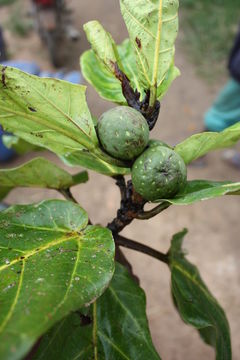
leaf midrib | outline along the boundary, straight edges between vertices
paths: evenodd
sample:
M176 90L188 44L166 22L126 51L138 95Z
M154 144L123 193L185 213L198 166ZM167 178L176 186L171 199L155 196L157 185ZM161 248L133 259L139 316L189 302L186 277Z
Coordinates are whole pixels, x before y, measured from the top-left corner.
M23 259L20 258L24 256L25 261L26 260L32 256L40 253L41 252L46 250L57 245L63 244L64 243L75 239L79 241L78 237L82 236L81 235L80 233L78 234L74 234L71 236L63 237L59 239L46 244L43 246L33 250L26 252L24 252L24 255L18 258L13 260L8 264L7 264L0 266L0 271L2 271L11 266L23 260Z
M211 302L215 304L217 304L216 300L212 297L208 291L201 285L197 279L193 277L184 269L183 269L179 263L177 263L174 261L172 265L171 265L173 270L174 268L181 273L193 283L202 291L209 300Z
M154 58L154 62L152 80L152 86L157 87L158 68L159 64L159 54L161 41L162 19L162 1L164 0L159 0L158 19L157 34L155 50Z
M17 303L22 286L23 280L24 271L25 267L25 262L24 260L20 260L22 261L21 273L19 279L17 291L11 306L5 318L0 327L0 333L2 332L10 319L13 313Z
M110 285L108 288L108 289L112 294L123 309L128 315L132 320L133 324L134 322L136 326L139 330L142 335L145 342L147 346L150 350L155 356L155 353L151 347L150 345L149 347L149 342L142 330L141 326L140 326L135 317L133 317L133 316L129 310L121 301L117 295L117 294L114 290L112 286Z

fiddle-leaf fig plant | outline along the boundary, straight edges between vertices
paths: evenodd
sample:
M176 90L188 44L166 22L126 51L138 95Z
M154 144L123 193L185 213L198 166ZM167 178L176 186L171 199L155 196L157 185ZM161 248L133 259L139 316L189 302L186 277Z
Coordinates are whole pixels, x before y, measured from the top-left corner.
M81 56L81 69L85 78L96 90L100 96L116 104L96 121L89 108L85 96L86 87L54 79L39 78L10 67L0 66L0 122L4 130L14 135L6 135L4 140L7 145L22 153L38 149L46 149L55 154L68 166L81 166L112 178L120 189L121 199L117 213L108 224L95 224L71 193L72 187L86 182L89 178L85 170L74 175L43 157L39 157L17 167L0 169L0 200L4 199L13 188L22 187L50 188L59 191L65 200L46 200L36 204L14 205L0 212L0 358L4 360L39 359L128 360L161 359L151 339L146 312L145 295L131 266L121 251L121 246L142 252L166 264L171 274L171 293L176 308L183 321L197 329L204 341L215 348L217 360L231 360L231 346L229 326L224 311L205 285L196 267L187 260L182 250L182 244L186 229L174 235L168 252L164 253L122 235L121 231L135 219L144 221L160 214L171 206L192 204L196 202L226 195L240 195L240 183L187 179L187 165L211 151L232 146L240 140L240 122L220 133L207 132L194 135L173 147L158 139L151 139L151 131L156 125L160 110L160 102L179 72L174 63L174 45L178 30L178 0L120 0L120 8L130 37L118 45L98 21L91 21L83 26L92 48ZM148 203L156 204L149 211L144 207Z

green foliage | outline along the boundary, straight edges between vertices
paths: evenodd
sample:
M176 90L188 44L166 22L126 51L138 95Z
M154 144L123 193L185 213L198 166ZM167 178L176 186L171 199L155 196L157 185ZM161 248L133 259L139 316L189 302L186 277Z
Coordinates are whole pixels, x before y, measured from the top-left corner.
M88 82L93 86L101 97L105 99L122 105L126 105L126 100L122 93L122 87L120 81L111 70L104 65L104 61L103 63L92 50L87 50L89 51L84 52L80 59L81 68L83 75ZM125 39L122 44L117 46L118 55L123 68L125 73L129 79L133 88L141 91L138 79L135 57L131 44L129 39ZM145 93L142 92L142 98Z
M75 185L86 182L88 179L88 175L86 171L77 174L73 176L46 159L38 157L16 168L10 169L0 169L0 200L1 198L1 193L3 197L5 191L9 192L12 189L16 187L35 187L57 189L67 189Z
M115 74L116 68L116 64L120 68L122 67L120 61L119 56L116 45L110 33L106 32L102 25L97 21L91 21L87 23L83 27L88 39L90 43L94 52L99 59L112 74Z
M205 132L191 136L175 147L175 151L183 158L186 164L188 164L211 151L233 146L240 140L240 121L238 123L228 128L223 131L218 133L214 132Z
M49 200L36 205L15 206L0 213L0 226L1 230L0 245L0 267L1 279L0 300L1 304L0 321L0 353L2 359L21 359L27 352L38 338L55 323L71 312L92 302L102 294L112 277L114 268L114 245L110 231L99 226L88 226L88 217L86 212L79 206L70 202L55 200Z
M94 20L84 25L84 29L93 50L85 52L81 57L81 68L84 76L95 88L102 98L121 104L125 104L126 100L124 99L120 80L121 76L120 71L127 75L133 89L139 92L142 100L147 89L151 89L154 94L152 102L163 97L173 81L179 75L179 71L174 65L174 42L176 37L178 25L177 11L178 7L178 1L174 0L168 8L169 12L162 11L169 5L168 0L154 4L146 4L140 0L136 7L134 3L129 1L120 1L122 11L130 36L130 40L126 39L121 45L116 46L110 34L106 32L100 23ZM149 12L151 18L149 22Z
M152 104L154 104L157 95L155 91L162 83L167 75L174 58L174 44L178 30L178 0L166 0L151 2L147 2L143 0L120 0L121 11L126 24L131 42L135 52L138 72L138 77L141 85L145 89L151 89L152 93Z
M188 181L186 185L183 190L178 193L174 198L170 199L159 199L155 202L166 201L172 204L177 205L189 205L199 201L207 200L216 198L221 196L228 195L240 195L240 182L236 183L228 182L220 182L204 180L195 180L191 181Z
M104 175L111 176L126 175L130 173L130 168L126 167L128 166L126 163L125 167L121 167L116 165L111 164L95 155L85 151L75 151L77 152L72 152L68 154L64 155L60 157L67 165L74 166L82 166L95 171Z
M170 258L171 282L172 295L177 309L184 322L196 328L199 332L203 340L208 344L212 346L216 349L216 360L229 360L232 358L231 353L231 346L229 325L223 310L206 286L200 276L198 269L187 260L183 254L182 247L183 239L187 231L182 232L177 234L173 237L169 254Z
M11 131L26 141L49 149L60 155L85 148L89 150L93 149L97 146L98 142L91 116L85 98L85 87L71 84L64 81L53 79L46 79L27 74L14 68L1 66L0 69L5 78L0 84L0 91L1 95L0 99L1 123L5 129Z
M71 155L77 153L79 160L78 164L93 169L99 163L104 165L105 171L110 175L121 174L122 170L117 167L126 165L118 161L103 153L99 147L93 121L86 102L85 95L86 88L81 85L75 85L67 82L54 79L45 79L30 75L11 67L5 67L0 65L0 70L2 73L2 80L0 84L0 101L1 123L5 130L12 132L16 135L28 142L41 147L44 147L67 159L68 163L71 163ZM110 169L113 164L113 170Z
M112 177L116 180L121 192L121 201L115 218L105 227L92 225L85 211L77 204L70 190L72 186L87 181L87 172L83 172L73 175L43 158L34 159L13 169L0 169L0 200L14 187L43 187L55 189L71 201L50 200L37 204L12 207L0 213L0 358L6 360L22 360L41 336L39 346L31 355L33 359L133 360L160 359L153 346L148 326L144 293L131 277L123 266L116 263L116 270L113 277L115 261L115 242L118 250L116 257L126 265L126 260L119 251L120 245L148 254L170 266L173 299L183 320L197 328L204 341L216 348L217 360L231 360L231 348L228 322L224 313L203 282L196 267L188 262L184 256L181 247L185 231L174 236L169 253L164 254L141 243L126 238L118 234L134 219L149 219L172 205L185 205L225 195L240 195L240 183L200 180L186 181L186 165L211 151L235 145L240 138L240 122L220 133L201 133L184 140L173 149L159 140L148 140L149 131L155 123L159 110L158 100L162 98L179 72L174 63L174 44L178 27L178 0L120 0L121 10L130 36L118 47L109 33L96 21L89 22L84 27L92 49L84 53L81 59L82 73L103 98L132 108L123 107L132 115L132 124L141 118L145 125L144 132L146 136L143 148L132 157L123 157L120 151L130 138L131 153L138 147L135 128L128 125L123 116L111 118L107 125L107 139L103 139L100 128L96 134L97 123L90 113L85 96L86 87L52 79L43 79L29 75L13 68L0 66L0 121L4 128L15 135L5 137L4 142L21 154L34 150L47 149L55 153L69 166L81 166ZM146 200L159 203L154 209L144 211ZM122 175L132 174L132 181L126 182ZM117 148L116 152L108 151L110 146ZM118 112L119 108L114 108L110 113ZM121 143L117 140L121 129Z
M112 280L108 288L102 296L98 299L88 315L90 323L83 325L84 321L79 312L71 315L64 319L46 334L41 341L35 360L45 359L50 360L55 357L60 360L71 359L89 360L94 358L101 360L118 360L133 359L144 360L149 359L156 360L160 358L153 346L148 326L148 322L145 314L146 310L146 304L145 295L142 289L133 281L124 267L116 262L116 269Z

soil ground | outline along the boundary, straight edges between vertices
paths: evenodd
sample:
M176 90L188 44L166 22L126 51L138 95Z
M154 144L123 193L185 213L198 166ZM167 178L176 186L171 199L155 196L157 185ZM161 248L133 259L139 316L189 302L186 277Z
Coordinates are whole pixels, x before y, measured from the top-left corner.
M240 268L239 259L240 255L239 236L240 231L239 214L239 197L230 197L203 202L187 207L171 207L161 215L147 222L136 221L123 231L124 235L150 245L162 251L168 251L171 235L186 227L190 230L184 244L189 259L197 265L206 283L226 311L231 327L233 347L233 359L239 359L240 347L240 276ZM170 297L170 273L165 265L143 255L124 250L134 267L135 273L140 277L142 286L147 293L147 308L153 340L158 351L164 360L191 360L214 359L214 351L202 342L196 331L182 322L175 310ZM217 93L218 87L210 89L206 83L196 76L195 67L186 59L179 41L176 52L176 63L182 74L174 83L163 101L159 121L153 133L153 137L161 139L171 144L175 144L193 133L201 130L203 114L210 105ZM73 194L88 212L93 222L105 225L115 215L119 201L119 193L112 179L90 172L90 180L87 184L73 188ZM74 10L74 23L80 30L85 22L92 19L99 19L118 43L128 35L119 13L118 0L73 0L68 3ZM12 58L34 60L45 70L51 69L46 51L42 46L36 34L32 33L26 38L19 38L7 31L6 36ZM189 167L189 179L199 178L204 179L239 181L240 172L226 165L221 159L221 151L208 155L206 167ZM11 192L7 199L7 203L24 203L35 202L45 198L59 196L55 191L18 189ZM95 115L99 115L112 105L100 99L93 89L89 87L88 92L89 107ZM71 46L72 65L75 69L78 65L78 55L89 47L83 33L80 43ZM12 7L0 9L0 22L4 21ZM29 155L14 162L11 166L27 160ZM47 156L59 162L53 155L46 153Z

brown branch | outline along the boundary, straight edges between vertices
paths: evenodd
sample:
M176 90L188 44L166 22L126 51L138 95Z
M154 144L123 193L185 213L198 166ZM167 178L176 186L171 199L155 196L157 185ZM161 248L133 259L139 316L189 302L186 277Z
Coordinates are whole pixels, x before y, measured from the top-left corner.
M131 181L128 181L127 185L125 189L121 191L121 202L119 210L117 211L117 215L112 222L106 226L111 230L113 234L117 234L121 231L128 225L137 217L139 213L141 213L146 202L139 194L135 192Z
M129 239L120 235L116 235L115 237L115 241L117 245L125 247L148 255L165 263L165 264L169 264L169 262L168 255L154 249L145 245Z

